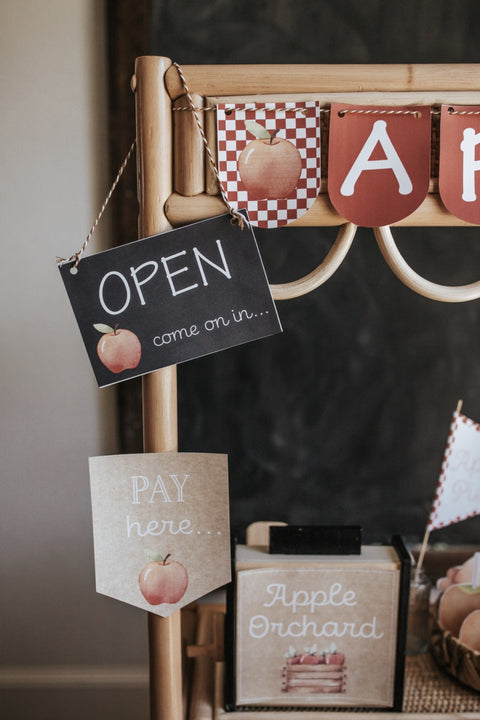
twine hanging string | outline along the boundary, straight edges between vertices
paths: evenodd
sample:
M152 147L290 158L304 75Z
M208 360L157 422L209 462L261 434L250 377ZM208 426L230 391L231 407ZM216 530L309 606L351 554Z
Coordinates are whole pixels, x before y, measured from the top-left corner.
M177 70L191 110L192 111L206 151L208 159L214 172L223 201L232 217L232 222L238 223L239 227L243 229L245 221L244 216L233 208L229 202L221 181L218 169L214 158L210 148L191 94L180 66L175 61L173 64Z
M197 108L194 102L181 68L177 62L173 63L178 73L189 104L189 108L174 108L178 110L189 110L193 113L195 121L203 142L208 159L214 172L222 199L232 217L232 222L237 223L243 229L245 221L244 216L233 208L229 202L221 180L217 166L209 145L198 114L199 110L214 110L214 108ZM78 265L103 214L131 157L136 144L136 139L134 139L99 212L80 250L75 253L68 258L57 257L57 264L60 266L66 263L74 261L71 271L74 275L78 270ZM390 109L346 108L338 111L338 116L343 117L347 114L372 114L395 115L411 115L418 118L422 114L415 110L401 109ZM462 115L479 115L480 111L476 110L468 110L458 111L449 106L448 113ZM440 114L440 111L432 108L430 111L432 115ZM330 109L322 108L323 113L330 113Z
M411 115L415 118L421 118L421 112L416 110L403 109L371 108L346 108L338 111L338 116L343 117L348 114L381 115L392 115L396 116L403 115Z
M109 191L107 196L80 250L78 251L68 258L63 258L57 257L57 264L60 266L69 262L75 261L70 271L72 274L76 274L80 260L87 247L90 240L106 208L134 150L136 143L136 139L134 139Z

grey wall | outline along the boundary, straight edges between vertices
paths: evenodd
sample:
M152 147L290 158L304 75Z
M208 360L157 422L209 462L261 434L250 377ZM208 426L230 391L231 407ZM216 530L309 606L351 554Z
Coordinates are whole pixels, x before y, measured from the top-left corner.
M464 413L480 420L479 372L478 368L480 302L452 305L436 303L414 294L400 283L382 260L371 230L361 229L346 260L333 278L311 295L278 304L284 334L179 367L181 449L230 453L232 524L240 531L252 520L273 518L295 523L361 523L368 539L400 531L412 543L422 537L440 468L451 416L459 398L464 398ZM191 2L187 0L152 0L151 51L182 63L273 63L478 62L479 3L419 0L395 3L378 0L321 2L304 0ZM477 280L480 273L480 248L477 229L412 229L394 231L401 251L416 270L437 283L460 284ZM288 281L311 270L323 259L337 232L332 229L286 229L256 232L270 282ZM433 540L478 541L479 519L474 519L435 534Z
M0 177L1 239L0 288L0 604L0 715L3 720L74 720L87 717L122 718L148 715L147 682L147 630L145 614L95 593L88 457L118 452L115 391L98 392L56 265L56 255L68 255L80 247L104 199L111 181L108 163L106 32L105 2L96 0L2 0L0 7L1 170ZM108 213L92 239L92 253L110 244Z

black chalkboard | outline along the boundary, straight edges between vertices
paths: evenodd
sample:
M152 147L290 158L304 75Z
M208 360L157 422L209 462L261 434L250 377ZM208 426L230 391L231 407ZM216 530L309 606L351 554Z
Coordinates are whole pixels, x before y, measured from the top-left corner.
M480 347L480 301L452 305L434 302L412 293L390 272L377 249L371 230L359 229L352 248L338 272L325 284L306 297L277 304L284 333L179 367L180 446L182 450L216 451L229 453L232 525L241 533L247 523L261 519L283 520L293 524L360 524L366 540L398 533L411 542L422 538L440 469L450 418L460 397L466 414L480 420L479 360ZM451 0L408 0L390 3L373 0L281 0L242 0L202 3L185 0L151 0L150 54L164 55L181 63L316 63L479 62L478 31L480 24L480 4L475 0L452 4ZM393 231L401 251L416 271L437 283L460 284L480 279L480 231L476 228L406 228ZM335 228L288 228L255 232L270 282L289 281L308 272L321 262L336 236ZM434 534L432 541L478 542L480 519L475 518Z
M98 384L102 387L150 372L280 332L281 328L262 264L252 227L246 221L243 228L231 222L229 213L158 235L136 241L84 258L77 266L72 262L60 265L60 272L70 299Z

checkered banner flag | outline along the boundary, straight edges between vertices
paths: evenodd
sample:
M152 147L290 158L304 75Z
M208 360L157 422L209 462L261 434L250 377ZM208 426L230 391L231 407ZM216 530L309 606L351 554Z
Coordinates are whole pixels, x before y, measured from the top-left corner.
M320 191L321 164L320 105L314 101L301 102L267 103L259 107L253 103L239 104L217 104L217 117L218 170L220 179L228 201L234 209L246 209L251 223L259 227L272 228L285 225L297 219L309 209Z
M435 530L461 521L474 516L480 514L480 425L457 411L453 416L436 493L428 524L427 530Z

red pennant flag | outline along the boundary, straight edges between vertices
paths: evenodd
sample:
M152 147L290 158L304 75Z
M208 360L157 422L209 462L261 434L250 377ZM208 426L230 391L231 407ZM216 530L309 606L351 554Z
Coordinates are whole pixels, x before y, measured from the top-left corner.
M320 104L314 101L276 103L270 102L260 105L249 103L245 104L221 103L217 104L217 140L219 178L228 201L235 209L246 209L251 223L257 226L271 228L282 226L294 221L309 209L319 193L321 168L320 155Z
M476 149L480 141L480 107L468 106L448 106L444 105L441 110L439 174L439 192L444 206L455 216L465 221L475 224L480 224L480 179L478 171L480 170L480 151Z
M340 214L355 224L370 227L377 227L392 224L411 214L423 201L427 195L430 176L430 143L431 123L430 108L421 106L409 107L363 107L332 103L331 107L329 147L328 192L333 205Z
M480 425L457 411L453 415L436 494L427 527L427 531L438 529L480 514Z

